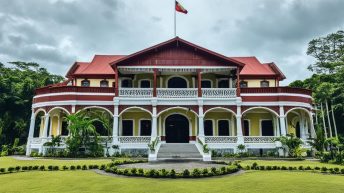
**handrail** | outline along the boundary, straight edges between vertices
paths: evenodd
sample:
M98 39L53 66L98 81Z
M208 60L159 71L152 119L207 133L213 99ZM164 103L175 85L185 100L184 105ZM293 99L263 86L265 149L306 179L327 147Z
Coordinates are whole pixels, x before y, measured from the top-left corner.
M312 95L312 91L308 89L301 88L285 87L252 87L248 88L241 88L241 93L292 93L299 94Z
M115 92L115 88L113 87L89 87L71 86L60 86L58 87L45 87L36 89L35 92L36 95L52 93L71 92L86 92L103 93L113 93Z

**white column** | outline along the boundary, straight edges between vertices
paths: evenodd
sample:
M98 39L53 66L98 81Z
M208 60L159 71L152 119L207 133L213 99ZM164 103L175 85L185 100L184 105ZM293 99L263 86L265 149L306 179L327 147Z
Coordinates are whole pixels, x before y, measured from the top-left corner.
M302 112L300 112L300 137L301 139L305 139L306 138L305 135L305 120L304 113Z
M198 136L203 142L204 140L205 135L204 132L204 119L203 104L201 104L200 106L199 104L198 119Z
M242 129L242 119L241 110L241 106L237 106L236 122L237 132L237 139L238 137L237 143L240 144L244 144L244 139Z
M47 135L47 134L49 122L50 117L49 114L46 114L44 117L44 124L43 133L42 137L45 138L49 137Z
M278 118L276 116L275 118L276 132L276 136L280 136L281 135L280 131L280 127Z
M31 153L31 148L30 146L31 140L34 136L34 132L35 120L35 114L33 110L32 111L30 122L30 125L28 137L26 148L26 154L28 157Z
M151 141L154 141L158 135L157 132L157 110L156 106L153 106L152 109L152 128L151 137Z
M119 120L119 116L118 103L114 105L114 109L113 122L112 139L112 143L114 144L118 144L119 140L118 142L118 130Z
M279 111L279 116L280 126L281 132L281 136L286 136L287 132L286 131L286 123L285 118L286 118L284 113L284 109L283 106L280 106Z

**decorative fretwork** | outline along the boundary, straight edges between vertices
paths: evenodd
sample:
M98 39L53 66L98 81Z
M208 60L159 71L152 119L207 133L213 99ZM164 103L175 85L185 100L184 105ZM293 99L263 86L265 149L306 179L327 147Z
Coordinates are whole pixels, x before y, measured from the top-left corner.
M206 136L205 139L205 143L236 143L237 141L237 137L233 136Z
M197 88L158 88L157 91L157 96L160 98L192 98L197 97Z
M272 136L244 136L244 142L247 143L274 143L277 138L278 137Z
M236 96L236 88L202 88L202 96L206 98L235 98Z
M121 143L147 143L147 145L150 141L151 137L149 136L123 136L119 137L120 144Z
M119 96L122 97L152 97L153 95L153 89L151 88L120 88L119 91Z

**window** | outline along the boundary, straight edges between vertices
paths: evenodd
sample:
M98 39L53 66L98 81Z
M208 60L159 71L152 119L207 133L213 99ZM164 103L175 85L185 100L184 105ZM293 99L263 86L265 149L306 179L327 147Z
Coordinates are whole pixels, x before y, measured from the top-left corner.
M229 121L227 120L219 120L218 123L218 135L221 136L229 136Z
M85 87L89 87L90 85L90 81L86 79L81 81L81 86Z
M227 79L220 79L218 82L218 88L229 88L229 80Z
M141 80L140 83L140 88L150 88L151 87L150 82L149 80Z
M260 84L261 87L269 87L269 81L261 81Z
M62 121L61 132L61 136L68 136L69 131L68 130L68 122L65 120Z
M262 120L261 123L261 132L262 136L274 136L274 133L273 124L272 120Z
M133 136L133 121L131 120L122 120L122 135L125 136Z
M100 81L100 87L109 87L109 82L107 80L104 80Z
M211 85L211 81L209 80L202 80L201 83L201 88L211 88L212 86Z
M240 88L247 88L248 86L248 85L247 81L240 81Z
M151 134L151 120L141 120L140 123L140 136L150 136Z
M204 123L204 132L205 136L213 136L213 121L211 120L205 120Z
M243 123L243 136L250 136L250 129L249 126L250 128L249 120L244 120Z
M121 82L121 87L124 88L131 88L132 86L132 80L130 79L123 79Z

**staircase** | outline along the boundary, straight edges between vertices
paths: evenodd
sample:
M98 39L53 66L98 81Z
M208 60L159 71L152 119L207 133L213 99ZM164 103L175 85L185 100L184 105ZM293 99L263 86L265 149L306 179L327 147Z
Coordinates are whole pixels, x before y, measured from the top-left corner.
M157 155L158 160L202 160L202 156L198 150L195 144L181 143L170 143L166 144L161 144L160 148Z

